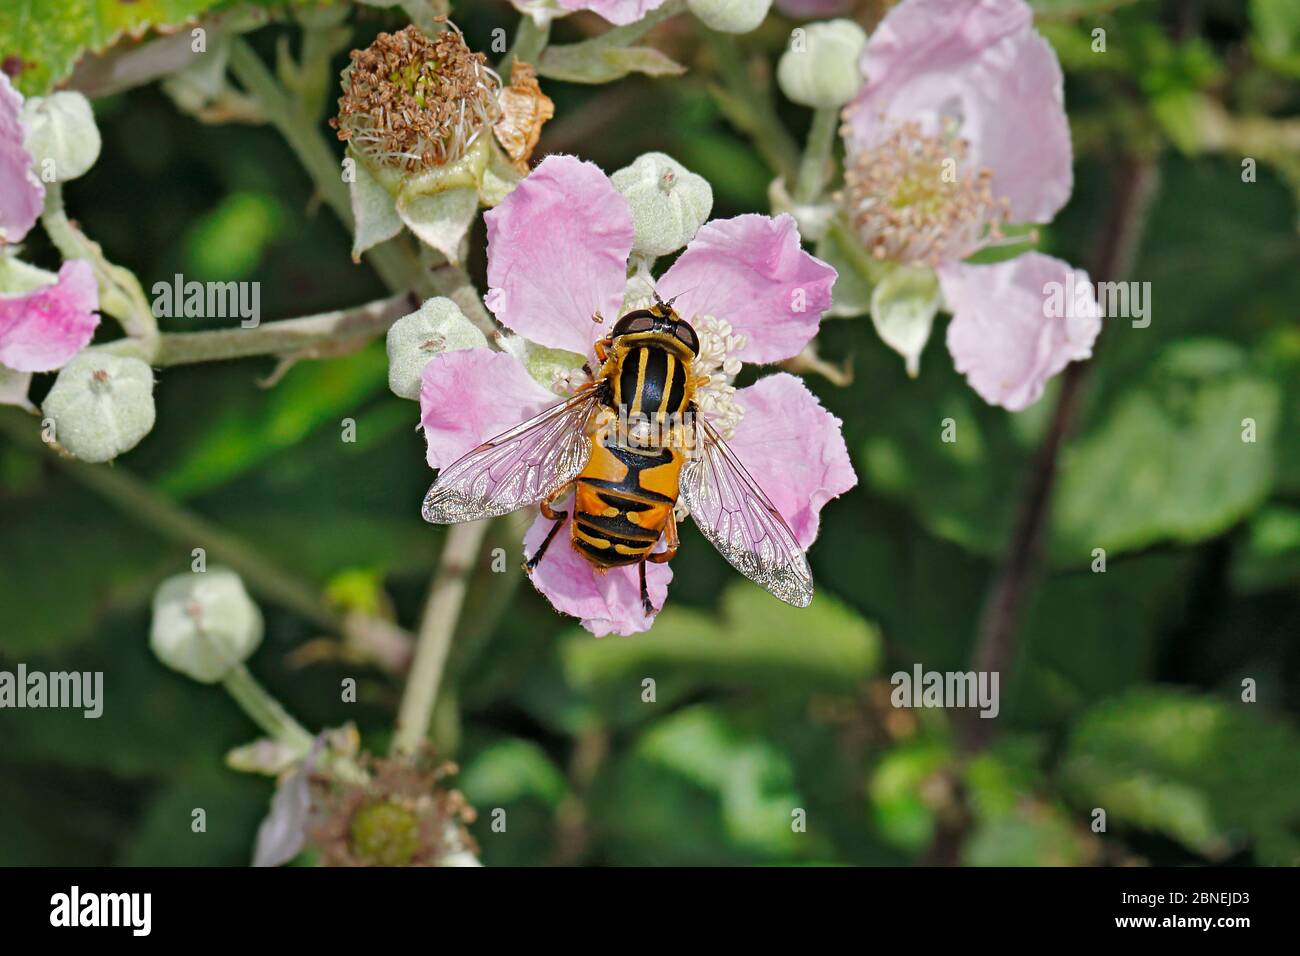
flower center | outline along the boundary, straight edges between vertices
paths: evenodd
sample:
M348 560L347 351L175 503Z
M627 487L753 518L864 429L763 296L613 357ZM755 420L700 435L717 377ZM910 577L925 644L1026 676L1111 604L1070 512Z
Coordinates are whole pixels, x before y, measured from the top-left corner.
M350 832L353 851L359 860L371 865L388 866L401 866L409 863L421 849L420 822L410 810L391 801L362 806L352 818Z
M381 164L411 171L446 164L462 157L484 129L501 118L498 96L502 85L499 76L487 66L485 54L470 52L459 30L450 25L431 39L412 25L394 34L380 33L369 48L351 52L351 64L344 76L345 95L339 99L339 116L331 123L338 128L338 137Z
M955 124L950 124L938 135L926 135L915 122L902 123L882 142L852 157L846 171L847 212L857 234L873 257L911 265L935 265L968 257L990 239L1000 238L1000 227L1008 213L1008 202L993 195L991 169L967 169L968 143L957 135Z
M699 315L690 320L699 340L700 349L693 366L699 381L695 398L696 405L709 419L724 439L730 440L743 417L745 410L735 401L736 389L733 383L743 364L733 353L744 347L748 337L734 333L729 323L707 315Z

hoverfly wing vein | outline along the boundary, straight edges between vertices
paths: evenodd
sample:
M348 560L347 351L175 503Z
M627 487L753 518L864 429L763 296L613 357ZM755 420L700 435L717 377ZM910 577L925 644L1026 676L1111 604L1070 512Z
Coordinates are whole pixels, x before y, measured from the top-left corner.
M688 463L682 470L681 493L693 519L704 535L733 567L783 601L797 607L807 606L812 597L813 585L805 554L782 516L713 428L701 418L703 433L702 454Z
M421 513L427 522L442 524L458 523L502 515L544 499L569 483L583 470L591 451L591 441L585 429L597 401L597 393L589 391L559 403L474 449L441 471L425 497Z

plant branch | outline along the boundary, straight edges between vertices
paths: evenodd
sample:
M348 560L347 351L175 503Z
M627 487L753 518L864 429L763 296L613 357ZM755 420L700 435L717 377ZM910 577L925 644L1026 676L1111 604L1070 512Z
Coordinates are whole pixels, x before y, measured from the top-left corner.
M973 663L976 672L997 672L1003 675L1002 687L1006 688L1006 678L1015 661L1024 617L1044 570L1042 554L1049 524L1053 494L1058 473L1058 454L1073 428L1083 397L1091 363L1079 362L1067 367L1046 436L1032 458L1019 501L1019 508L1007 548L988 591L979 624ZM1098 251L1090 269L1093 281L1118 281L1130 274L1158 186L1158 168L1154 159L1143 156L1130 156L1122 160L1116 197L1098 243ZM967 717L961 728L960 745L966 753L985 747L991 737L993 721Z
M244 711L263 731L276 740L292 748L299 757L305 757L311 748L313 737L256 681L243 663L239 663L230 669L222 680L223 686Z
M89 262L96 277L100 300L100 308L118 320L127 334L136 338L147 338L157 333L156 322L138 279L130 270L114 264L107 259L100 245L87 237L66 215L61 183L48 183L41 221L48 236L64 259L82 259Z
M399 709L392 750L397 755L415 753L427 736L442 676L467 588L469 573L478 554L488 526L487 520L449 526L442 554L428 595L418 633L415 654Z
M107 500L130 518L188 549L201 546L213 557L237 570L254 591L291 609L324 628L337 630L341 623L326 607L324 599L317 588L264 558L240 538L214 526L205 519L171 501L123 468L93 465L60 456L53 459L60 468L85 487ZM0 415L0 429L17 442L31 448L43 445L33 428L21 426L31 417L15 412Z
M821 108L814 111L805 149L800 163L793 193L795 201L802 204L815 202L821 196L830 178L835 137L838 128L839 110L835 108Z
M194 332L160 334L148 340L123 339L95 347L96 351L139 358L156 367L163 367L264 355L293 356L310 356L314 351L334 355L354 350L375 337L383 335L396 320L418 307L418 300L408 291L360 306L311 316L272 322L249 328L241 327Z

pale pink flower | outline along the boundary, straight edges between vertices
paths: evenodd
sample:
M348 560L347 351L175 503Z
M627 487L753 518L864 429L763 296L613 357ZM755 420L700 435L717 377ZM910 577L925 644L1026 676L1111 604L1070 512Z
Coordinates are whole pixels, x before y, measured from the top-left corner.
M609 22L618 25L626 25L642 20L648 13L663 5L666 0L558 0L558 6L567 11L587 10L595 13Z
M798 354L816 333L821 315L829 306L835 270L802 250L796 225L789 216L747 215L705 224L670 269L655 281L655 290L694 326L702 341L697 370L712 377L698 399L705 416L729 434L729 445L781 512L805 550L816 538L821 507L857 483L837 419L826 410L796 376L778 372L738 391L729 385L742 361L773 362ZM628 204L598 167L569 156L549 156L503 202L488 214L488 306L505 327L539 345L579 353L595 366L592 346L621 314L634 233ZM430 467L444 468L477 445L554 404L561 396L537 383L511 354L480 348L438 354L426 365L420 399ZM654 620L641 607L637 567L618 567L599 573L569 546L567 524L531 576L534 584L559 611L578 617L596 635L644 632ZM666 563L646 565L648 593L655 613L663 606L673 571ZM552 523L539 516L525 537L525 553L533 554Z
M0 295L0 365L17 373L52 371L63 366L89 342L99 322L97 284L91 265L82 260L70 260L62 266L54 283L20 295ZM5 376L13 387L0 394L0 403L26 405L26 379Z
M861 60L865 84L844 112L850 218L866 246L881 259L936 268L954 317L947 340L956 365L985 400L1018 411L1040 397L1045 381L1071 361L1088 357L1100 323L1044 314L1045 290L1031 290L1030 282L1047 276L1064 283L1068 265L1041 255L1030 263L1019 259L992 266L968 265L960 261L996 239L1001 223L1048 223L1072 192L1072 150L1059 62L1047 41L1033 29L1031 8L1022 0L905 0L891 10L871 37ZM943 163L956 163L956 182L939 176ZM1008 293L1006 300L980 298Z
M0 71L0 243L13 243L21 241L37 220L43 207L44 187L32 170L32 157L24 145L24 130L20 117L23 101L21 94L12 86L7 75Z

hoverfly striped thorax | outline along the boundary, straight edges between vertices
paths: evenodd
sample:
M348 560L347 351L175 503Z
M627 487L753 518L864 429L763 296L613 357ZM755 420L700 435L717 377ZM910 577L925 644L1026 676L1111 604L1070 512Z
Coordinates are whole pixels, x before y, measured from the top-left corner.
M639 565L642 603L650 614L644 563L671 560L679 545L675 509L680 496L700 531L735 568L785 602L802 608L812 600L812 580L804 553L787 523L707 419L699 415L695 400L699 380L692 367L701 347L695 330L666 303L656 299L654 306L625 313L593 348L600 367L575 394L507 432L494 437L442 470L424 500L423 517L433 523L454 523L505 514L535 502L554 523L540 547L524 564L528 572L536 567L567 520L572 547L598 570L633 564ZM572 513L555 507L573 491Z
M699 347L695 331L666 304L658 303L649 308L626 313L615 325L609 338L597 344L597 357L603 364L595 379L604 385L604 406L593 415L590 427L593 450L586 466L575 481L575 505L571 532L573 547L600 569L646 561L666 560L676 550L676 525L671 520L679 494L681 469L692 443L690 430L696 381L691 368ZM668 531L667 549L658 555L652 553L658 539Z

